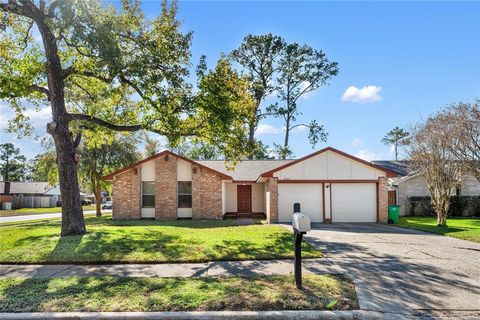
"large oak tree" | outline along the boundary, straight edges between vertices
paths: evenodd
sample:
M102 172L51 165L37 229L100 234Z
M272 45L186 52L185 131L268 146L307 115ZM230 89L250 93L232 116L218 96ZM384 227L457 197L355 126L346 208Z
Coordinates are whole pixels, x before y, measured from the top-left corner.
M16 113L10 124L10 129L27 134L30 128L23 107L25 101L36 103L49 103L53 120L47 124L47 131L53 138L56 151L62 206L62 236L86 233L80 198L77 173L78 152L82 129L79 123L99 126L118 131L130 131L146 130L166 136L173 146L183 136L199 136L211 143L219 143L227 158L242 157L241 153L231 151L244 145L243 138L237 131L244 129L237 113L218 109L220 104L207 104L205 99L215 100L211 93L203 93L201 88L193 93L192 86L185 81L189 71L191 33L183 33L180 24L176 18L177 6L175 2L169 6L165 1L161 5L161 14L153 20L146 19L137 1L121 1L121 7L106 6L98 0L78 1L54 0L50 1L11 0L0 4L1 21L0 50L0 99L8 101ZM237 94L221 93L221 101L239 99ZM38 32L40 41L35 41L34 32ZM223 108L237 104L228 102Z

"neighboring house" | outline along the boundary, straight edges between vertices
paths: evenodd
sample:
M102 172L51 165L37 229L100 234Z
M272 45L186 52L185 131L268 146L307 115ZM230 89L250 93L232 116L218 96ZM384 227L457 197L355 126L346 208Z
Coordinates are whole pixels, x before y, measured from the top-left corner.
M55 201L53 197L44 193L50 188L48 182L0 182L2 209L6 209L8 207L3 204L11 203L11 209L44 207L51 207L55 206Z
M60 204L61 202L61 197L60 186L58 185L56 185L44 193L46 195L52 196L53 197L56 204ZM81 192L80 191L80 196L82 201L86 199L92 203L95 203L95 198L93 194L89 194Z
M300 203L302 212L310 217L312 222L387 222L387 178L396 176L396 173L332 148L328 147L296 160L248 160L238 163L232 170L228 170L223 161L194 161L168 151L164 151L105 176L105 181L113 181L113 219L137 219L144 218L167 219L187 218L200 219L222 219L229 216L258 215L265 216L268 222L291 222L293 213L293 203Z
M383 161L371 161L375 164L395 172L399 175L389 179L389 204L396 204L400 205L400 209L399 213L401 216L410 215L412 210L410 207L409 197L426 197L430 196L427 184L425 180L421 174L411 168L408 161ZM480 183L471 174L464 174L460 180L457 189L452 191L452 195L465 196L480 196Z

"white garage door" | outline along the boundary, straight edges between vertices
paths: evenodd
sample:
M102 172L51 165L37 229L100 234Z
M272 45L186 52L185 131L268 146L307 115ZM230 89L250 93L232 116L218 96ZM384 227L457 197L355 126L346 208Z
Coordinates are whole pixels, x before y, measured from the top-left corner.
M291 222L293 214L293 204L297 202L301 204L301 212L309 216L312 222L323 222L322 203L322 185L310 183L304 184L290 184L280 183L278 187L279 222Z
M376 222L376 183L332 183L332 222Z

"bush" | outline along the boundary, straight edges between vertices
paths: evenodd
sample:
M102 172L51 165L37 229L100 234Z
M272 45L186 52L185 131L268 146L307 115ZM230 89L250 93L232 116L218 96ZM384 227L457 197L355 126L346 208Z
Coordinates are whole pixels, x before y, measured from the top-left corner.
M480 196L451 196L450 201L449 216L464 217L480 216ZM410 215L415 216L437 216L432 206L431 201L431 197L408 197L408 207L406 212Z

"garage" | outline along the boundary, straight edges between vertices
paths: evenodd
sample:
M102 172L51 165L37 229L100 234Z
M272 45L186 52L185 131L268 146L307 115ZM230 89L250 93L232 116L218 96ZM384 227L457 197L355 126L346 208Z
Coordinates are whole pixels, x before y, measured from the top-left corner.
M278 183L278 199L270 198L276 195L270 191L266 198L269 204L278 202L278 222L291 222L293 214L293 204L298 202L301 206L301 212L309 216L312 222L328 223L345 222L386 222L388 198L387 179L396 174L385 169L336 149L329 147L304 157L290 162L270 171L266 172L260 176L260 181L266 183L266 190L276 190L271 187L272 183ZM274 216L276 208L267 207L267 216Z
M377 204L377 200L376 183L331 183L332 200L331 204L332 222L376 222L377 218L376 210Z
M293 204L297 202L301 204L301 212L309 216L312 222L323 222L322 201L322 184L312 183L297 183L295 184L283 183L278 185L279 222L291 222L293 214Z

